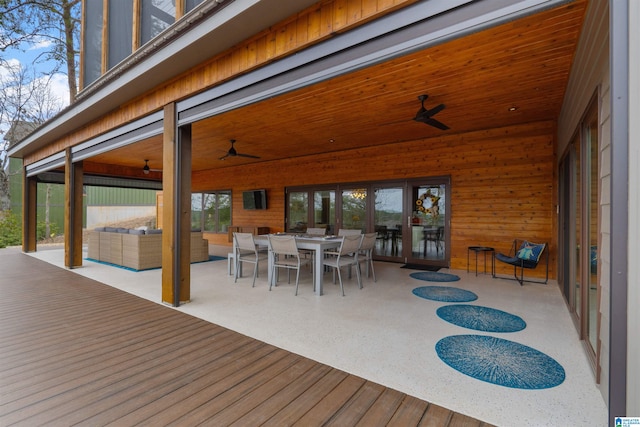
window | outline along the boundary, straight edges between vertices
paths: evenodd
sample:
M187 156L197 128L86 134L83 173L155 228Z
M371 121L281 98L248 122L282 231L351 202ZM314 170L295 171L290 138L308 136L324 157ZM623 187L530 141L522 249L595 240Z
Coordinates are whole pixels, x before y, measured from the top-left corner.
M133 10L133 2L119 2L111 1L109 3L108 18L109 22L108 29L108 61L107 68L111 68L120 62L132 53Z
M97 1L84 2L84 26L83 30L84 34L83 55L83 86L85 87L99 78L102 73L102 53L103 5L102 1Z
M176 9L175 8L175 1L167 0L142 0L141 25L141 44L144 44L159 34L175 22Z
M219 233L227 233L229 227L231 223L231 191L209 191L211 192L195 193L192 194L192 206L191 223L192 229L199 229L206 232Z
M199 4L204 0L186 0L185 3L185 12L188 12L195 8L198 4Z

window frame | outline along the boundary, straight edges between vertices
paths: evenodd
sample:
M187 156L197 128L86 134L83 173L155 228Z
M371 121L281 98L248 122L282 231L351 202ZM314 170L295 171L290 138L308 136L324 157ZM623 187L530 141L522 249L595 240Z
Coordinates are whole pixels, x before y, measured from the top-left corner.
M228 231L228 227L231 226L232 212L232 189L226 189L224 190L207 190L200 192L193 192L191 195L191 204L192 208L191 217L192 218L191 223L193 228L198 228L203 232L215 234L226 234ZM220 201L220 196L227 196L228 200L228 206L229 213L228 224L221 223L220 214L221 210ZM199 214L200 214L198 227L196 224L196 219L194 216L194 196L200 196L200 205ZM212 222L206 221L204 213L208 208L213 208L213 218ZM214 198L214 202L211 207L207 207L208 196ZM207 224L209 224L212 223L213 227L207 229ZM227 206L224 206L225 210Z

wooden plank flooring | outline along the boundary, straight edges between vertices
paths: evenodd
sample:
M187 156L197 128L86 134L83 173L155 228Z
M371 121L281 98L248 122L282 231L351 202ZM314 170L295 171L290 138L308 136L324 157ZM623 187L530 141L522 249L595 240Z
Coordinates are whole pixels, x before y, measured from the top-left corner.
M250 338L205 321L126 293L23 254L15 249L0 249L0 425L97 426L163 425L268 426L299 425L373 426L378 425L411 426L486 426L482 422Z

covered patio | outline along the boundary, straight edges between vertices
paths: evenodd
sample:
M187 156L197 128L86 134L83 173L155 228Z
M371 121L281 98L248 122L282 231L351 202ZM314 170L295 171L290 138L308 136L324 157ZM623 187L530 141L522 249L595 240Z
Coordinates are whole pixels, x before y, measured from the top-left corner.
M310 272L302 273L299 295L294 297L294 284L281 279L278 287L268 292L266 264L262 265L255 289L251 287L252 277L249 270L235 285L232 276L227 276L226 260L192 264L192 302L180 306L177 310L392 389L490 424L536 426L554 424L605 425L607 417L606 407L596 386L588 362L556 284L519 286L516 282L458 270L440 270L459 276L461 280L451 283L429 283L409 277L412 272L393 263L376 262L377 282L364 278L364 289L359 290L354 278L345 282L346 297L342 297L337 286L331 285L330 274L326 277L325 296L317 297L313 292ZM469 304L496 308L520 316L527 324L522 331L507 334L480 333L484 335L497 336L533 347L556 359L566 371L566 379L558 386L546 389L530 390L506 387L478 380L455 370L441 360L435 350L436 343L444 337L478 332L446 322L436 314L436 309L448 304L416 297L411 290L425 284L452 286L477 293L479 299ZM73 274L85 276L161 305L160 270L136 272L88 261L83 267L72 270ZM63 268L63 249L39 250L33 257ZM421 421L427 425L449 425L426 417ZM222 255L225 249L212 246L211 253Z
M565 413L605 422L600 412L602 400L617 397L608 376L623 368L611 362L609 295L608 210L611 109L608 9L607 1L522 1L440 2L404 0L384 1L281 1L255 2L228 1L219 13L209 2L118 66L108 70L79 94L78 102L11 149L11 155L25 159L24 250L82 274L143 290L145 298L164 303L264 341L430 401L496 424L512 424L513 413L498 414L507 407L547 421ZM447 203L437 265L464 278L459 284L497 307L526 319L528 327L512 336L556 359L567 371L567 380L556 388L531 392L496 389L450 373L433 379L431 367L443 366L433 353L434 343L458 330L449 325L434 330L436 306L412 296L407 271L398 269L415 246L425 255L428 241L413 241L396 225L395 263L382 263L382 279L360 291L347 287L344 300L329 292L321 299L304 296L311 283L302 283L299 299L269 305L286 285L265 296L261 287L231 286L224 261L188 266L191 195L219 192L230 194L231 226L266 227L272 232L289 231L290 190L333 191L337 199L351 189L401 188L404 192L398 225L409 227L419 192L410 190L436 179L446 181ZM159 189L158 219L163 229L162 270L137 273L109 270L86 261L82 244L82 187L106 184ZM515 237L548 244L550 285L517 286L510 282L465 274L469 246L488 246L506 252ZM63 252L37 249L35 204L38 182L66 183L65 244ZM202 230L216 254L225 256L230 249L229 234L222 230ZM244 209L243 193L259 189L266 191L268 210ZM424 98L446 130L414 120ZM602 161L577 182L576 151ZM581 137L584 116L595 118L591 136L600 138L586 152ZM365 232L376 231L371 208L366 218L355 215ZM590 247L594 247L596 272L584 271ZM340 204L335 204L335 228L342 228ZM232 139L238 152L250 156L227 156ZM498 265L498 274L510 274L512 267ZM573 206L576 195L585 196L581 205ZM367 350L350 358L350 350Z

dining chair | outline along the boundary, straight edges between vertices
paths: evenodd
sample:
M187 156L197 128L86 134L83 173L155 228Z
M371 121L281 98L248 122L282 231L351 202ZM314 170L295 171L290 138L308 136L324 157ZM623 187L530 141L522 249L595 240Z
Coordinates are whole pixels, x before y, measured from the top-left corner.
M355 235L360 235L362 234L362 230L358 229L339 229L338 234L338 236Z
M235 251L235 260L234 283L237 283L237 279L240 275L241 268L241 264L245 262L254 264L253 282L252 287L255 287L255 281L258 274L259 262L267 258L267 254L265 252L259 251L254 239L253 233L248 233L234 232L233 235Z
M328 256L324 261L324 265L334 269L333 274L333 282L335 283L336 271L339 279L342 295L345 296L341 272L341 267L355 267L359 288L361 289L362 285L358 255L361 247L362 239L362 234L342 235L342 241L338 251L334 252L330 251L325 252Z
M432 242L436 251L436 254L439 255L440 248L442 250L442 240L444 229L443 227L426 227L423 231L424 239L424 254L427 255L428 246L428 242Z
M311 237L320 236L325 236L326 234L326 228L307 228L305 234ZM302 249L303 250L300 250L301 255L304 255L305 258L311 258L314 256L314 252L315 251Z
M376 278L375 273L373 262L373 254L378 233L367 233L363 235L360 249L358 259L359 264L364 262L366 266L366 273L367 277L373 276L374 282L376 282Z
M326 235L326 228L307 228L305 235L306 234L313 236L322 236Z
M277 278L276 273L278 268L286 268L288 272L288 278L290 284L290 274L291 270L296 270L296 279L295 296L298 292L300 268L304 265L313 263L313 258L302 258L294 236L290 235L274 235L270 234L268 237L269 250L271 251L273 261L272 266L271 281L269 285L269 290L271 290L273 284L277 282Z

